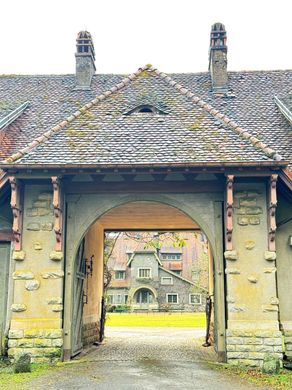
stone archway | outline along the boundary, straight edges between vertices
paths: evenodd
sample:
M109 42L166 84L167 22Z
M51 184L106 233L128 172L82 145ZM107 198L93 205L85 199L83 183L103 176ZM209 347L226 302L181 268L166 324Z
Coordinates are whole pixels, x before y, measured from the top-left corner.
M72 296L75 254L82 237L92 234L93 229L99 236L100 248L103 241L103 231L107 229L113 230L128 229L164 229L175 229L177 220L179 229L196 229L201 228L207 236L212 248L215 270L215 310L217 314L215 320L216 333L215 337L217 351L219 355L219 359L223 360L225 355L225 315L224 292L223 254L222 241L222 203L215 194L142 194L110 195L106 199L99 194L89 194L69 197L68 209L67 240L67 249L66 258L67 264L64 314L64 328L65 332L64 345L64 357L68 359L71 355L72 319ZM145 225L145 207L147 205L155 204L158 215L148 219L149 223ZM133 212L126 225L122 216L127 208ZM99 274L99 281L101 281L101 269L95 273ZM142 223L141 216L137 215L138 209L142 215L144 223ZM99 262L101 268L102 261Z

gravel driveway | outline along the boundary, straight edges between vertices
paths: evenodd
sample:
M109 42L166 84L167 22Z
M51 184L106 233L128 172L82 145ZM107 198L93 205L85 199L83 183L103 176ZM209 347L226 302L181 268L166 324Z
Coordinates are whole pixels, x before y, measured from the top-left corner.
M201 361L215 359L215 355L211 348L204 348L200 346L203 340L204 330L172 328L107 328L105 341L102 345L92 348L88 353L73 360L71 364L66 365L52 374L46 375L31 382L28 387L37 390L47 389L58 390L76 389L121 390L213 390L240 390L263 389L263 388L247 384L221 372L214 371Z

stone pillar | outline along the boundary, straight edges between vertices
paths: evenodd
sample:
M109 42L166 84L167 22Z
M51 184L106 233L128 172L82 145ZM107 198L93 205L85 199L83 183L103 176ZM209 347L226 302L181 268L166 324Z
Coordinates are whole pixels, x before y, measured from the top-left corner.
M54 252L56 238L53 230L54 220L52 201L53 192L51 186L26 185L24 195L22 249L13 251L13 302L11 308L11 321L8 345L8 355L13 360L23 353L30 353L33 362L46 361L53 361L60 358L63 341L62 326L63 266L63 252Z
M268 251L268 232L266 187L265 183L247 184L239 183L234 185L233 224L232 241L233 249L225 252L226 266L227 296L227 313L228 317L226 342L227 346L227 359L229 363L256 367L260 367L266 354L273 354L282 359L282 345L281 334L279 330L278 311L278 302L276 282L275 252Z

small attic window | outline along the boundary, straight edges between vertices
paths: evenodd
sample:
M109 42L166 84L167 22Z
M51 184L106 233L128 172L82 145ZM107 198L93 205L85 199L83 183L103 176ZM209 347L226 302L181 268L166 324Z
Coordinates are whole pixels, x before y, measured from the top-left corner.
M137 112L142 113L154 113L155 111L155 109L153 107L144 105L142 106L140 106L137 111Z
M146 104L142 104L144 105L140 105L125 113L125 115L129 115L133 113L150 114L159 114L164 115L168 113L164 112L161 110L152 105Z

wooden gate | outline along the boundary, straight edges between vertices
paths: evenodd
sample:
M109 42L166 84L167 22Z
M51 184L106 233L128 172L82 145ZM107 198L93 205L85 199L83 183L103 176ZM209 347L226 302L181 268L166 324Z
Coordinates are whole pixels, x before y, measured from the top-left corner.
M72 356L74 356L79 353L80 353L83 347L82 333L83 323L83 315L84 295L85 271L84 246L84 238L80 245L76 256L75 263L75 272L73 294L73 312L72 335Z
M8 287L9 266L10 254L10 242L1 242L0 245L0 355L3 355L5 352L5 338L6 316L7 309Z

